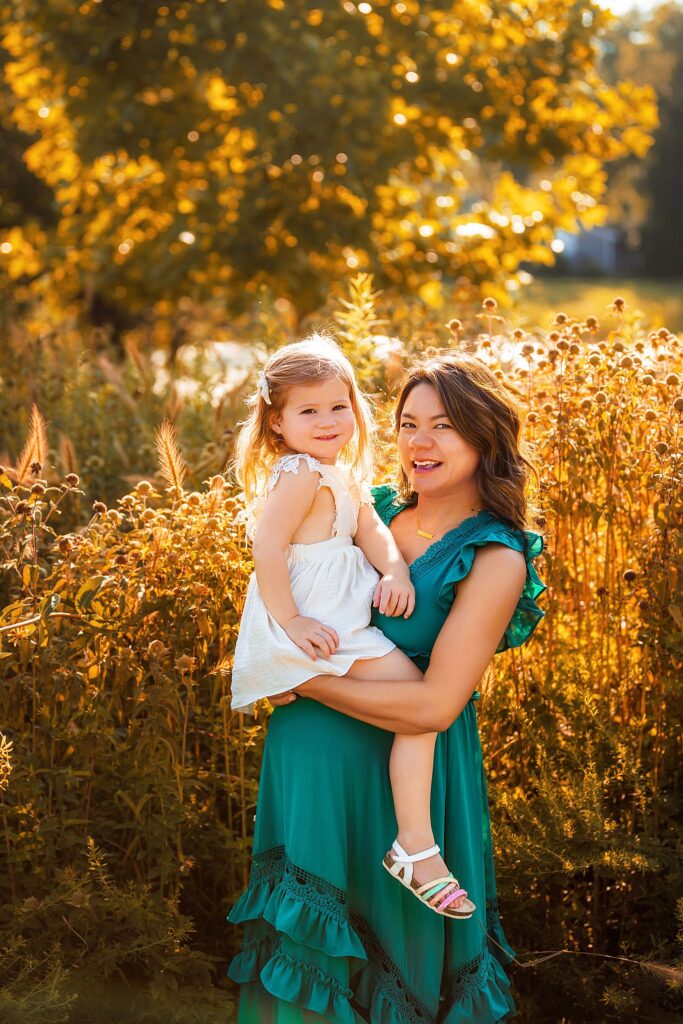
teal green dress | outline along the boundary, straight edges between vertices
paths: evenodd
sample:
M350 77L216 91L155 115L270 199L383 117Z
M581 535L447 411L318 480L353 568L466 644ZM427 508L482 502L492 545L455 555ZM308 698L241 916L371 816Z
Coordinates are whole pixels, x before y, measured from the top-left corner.
M393 735L306 698L275 709L269 723L262 765L250 882L227 919L244 927L244 942L227 975L241 986L238 1024L466 1024L490 1024L507 1019L515 1009L504 967L513 956L498 918L487 793L476 715L476 693L453 724L437 738L431 802L432 827L445 859L478 907L468 921L451 921L426 909L384 870L381 860L397 833L388 768ZM497 542L525 553L528 577L520 601L498 649L522 645L543 615L535 601L544 588L531 562L544 548L539 534L517 531L485 509L446 534L410 565L417 608L409 619L375 616L373 621L424 670L453 600L457 583L469 573L478 547ZM374 489L375 509L387 525L403 508L391 487Z

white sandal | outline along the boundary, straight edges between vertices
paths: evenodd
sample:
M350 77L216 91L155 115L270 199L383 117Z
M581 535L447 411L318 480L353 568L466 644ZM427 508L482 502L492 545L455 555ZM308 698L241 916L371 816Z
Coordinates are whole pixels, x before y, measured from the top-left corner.
M469 919L476 908L475 904L468 899L464 899L457 909L448 907L458 897L467 896L466 890L459 888L459 882L452 874L432 880L421 886L413 881L413 864L440 853L440 847L436 845L412 855L407 854L396 840L392 845L395 857L388 853L383 860L383 865L387 871L413 893L423 904L436 913L454 919ZM440 903L435 904L429 903L430 898L455 883L456 889L448 894Z

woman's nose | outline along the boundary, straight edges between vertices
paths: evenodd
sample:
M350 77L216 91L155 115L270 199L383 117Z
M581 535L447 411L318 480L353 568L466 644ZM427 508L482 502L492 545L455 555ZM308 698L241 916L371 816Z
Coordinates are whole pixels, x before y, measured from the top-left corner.
M428 433L417 430L410 436L410 446L413 448L417 448L421 449L430 447L432 442L431 438Z

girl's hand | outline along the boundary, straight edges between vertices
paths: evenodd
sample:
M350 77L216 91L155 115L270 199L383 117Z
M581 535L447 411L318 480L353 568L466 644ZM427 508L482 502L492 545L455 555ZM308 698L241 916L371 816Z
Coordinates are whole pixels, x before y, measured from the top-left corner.
M337 633L331 628L310 617L296 615L287 621L283 627L289 638L313 660L317 660L318 652L326 659L330 657L339 646L339 639Z
M407 619L412 613L415 606L415 592L408 573L392 572L384 575L377 584L373 599L373 607L378 608L381 614L389 616L397 616L402 615Z

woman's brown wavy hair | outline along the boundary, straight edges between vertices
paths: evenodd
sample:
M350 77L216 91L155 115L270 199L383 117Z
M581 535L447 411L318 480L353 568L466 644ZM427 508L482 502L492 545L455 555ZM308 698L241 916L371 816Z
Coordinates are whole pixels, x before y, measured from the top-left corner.
M526 530L537 510L529 506L527 487L531 473L536 475L529 446L521 437L521 418L517 401L484 363L474 357L462 355L446 354L426 358L410 369L403 381L395 414L395 425L398 432L402 412L409 394L419 384L429 384L437 391L452 425L481 454L476 476L480 497L485 508L518 529ZM403 469L399 467L398 487L399 497L407 503L414 503L416 496Z

